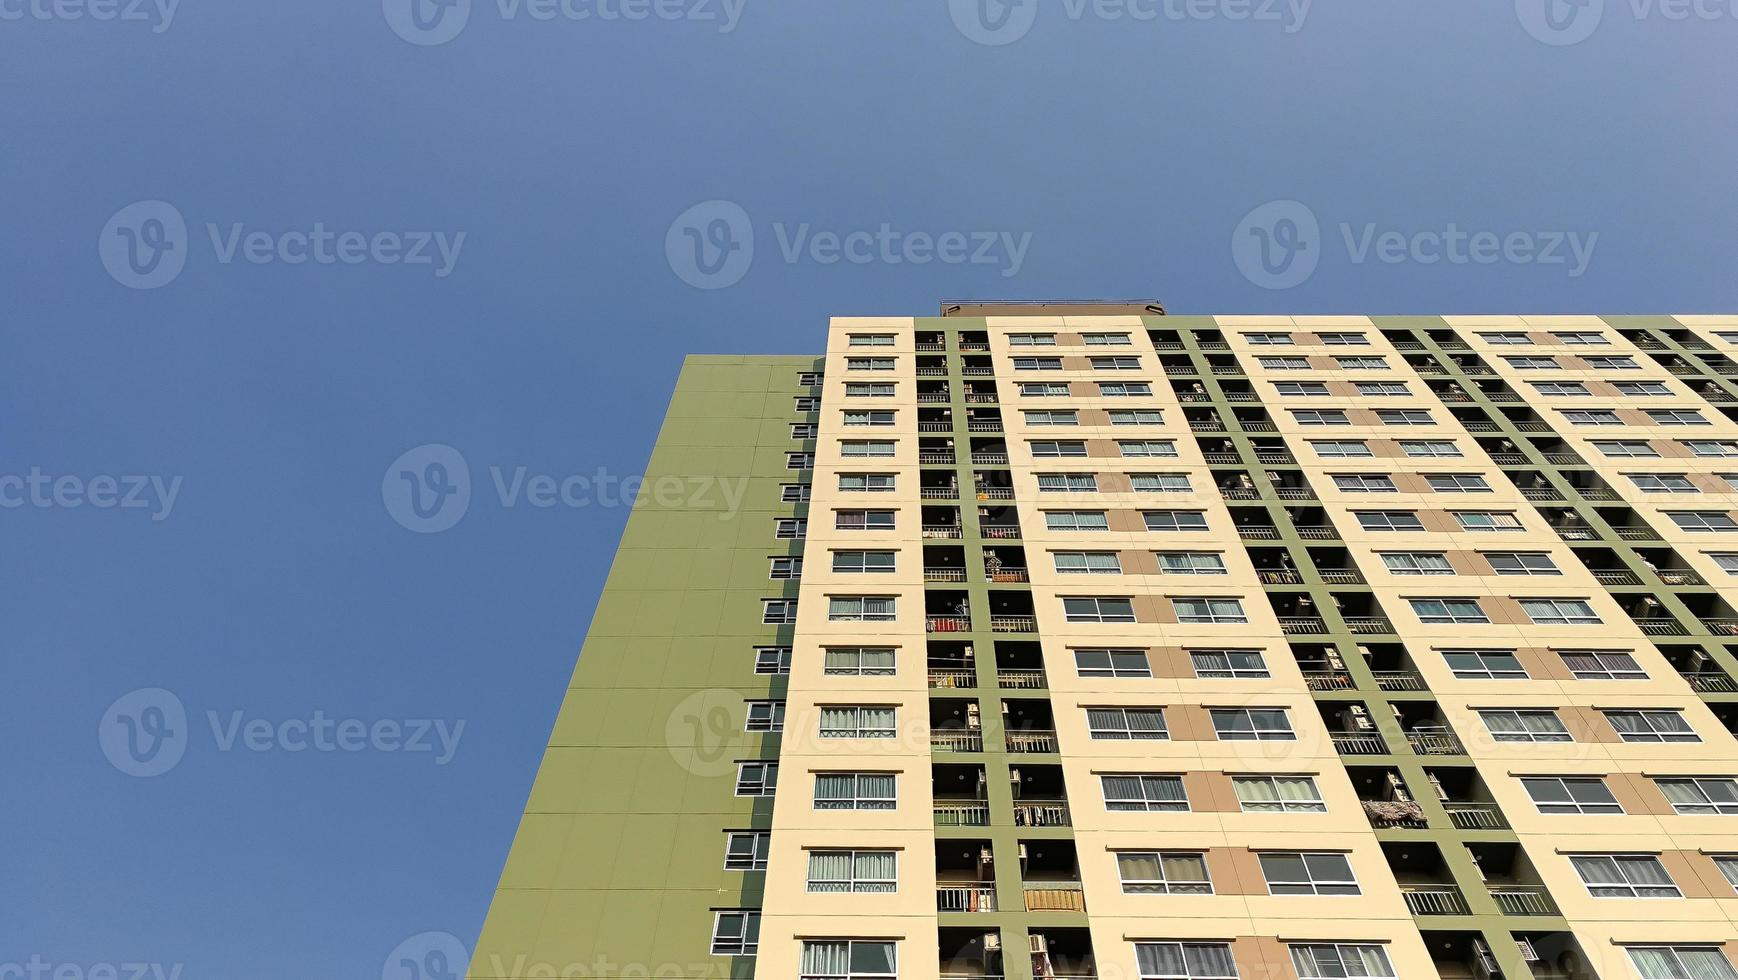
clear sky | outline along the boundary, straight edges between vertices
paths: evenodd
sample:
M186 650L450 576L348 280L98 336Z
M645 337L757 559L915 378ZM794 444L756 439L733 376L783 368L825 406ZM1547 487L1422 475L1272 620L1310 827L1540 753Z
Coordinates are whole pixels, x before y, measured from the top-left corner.
M1681 20L1674 0L1350 1L1303 7L1265 0L968 2L764 0L718 0L457 1L303 0L152 0L0 0L0 332L0 962L181 964L183 979L375 977L396 945L427 930L475 938L626 513L621 507L504 506L489 474L630 476L643 466L683 353L816 351L828 314L932 314L941 298L1161 297L1174 312L1738 312L1738 127L1733 126L1738 10L1706 0ZM434 534L384 475L402 452L449 445L468 463L474 491L462 522ZM318 719L445 724L455 751L413 751L385 728L362 733L366 751L288 751ZM658 9L680 19L598 17ZM414 471L452 457L423 449Z

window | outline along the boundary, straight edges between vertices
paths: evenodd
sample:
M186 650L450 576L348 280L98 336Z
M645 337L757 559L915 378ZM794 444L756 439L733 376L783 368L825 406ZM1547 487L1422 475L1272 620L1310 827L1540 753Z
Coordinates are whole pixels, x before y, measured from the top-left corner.
M1402 450L1408 457L1431 457L1435 458L1452 457L1462 457L1462 453L1453 441L1440 441L1404 440L1399 443Z
M734 871L757 871L766 869L771 836L769 831L737 831L727 833L724 869Z
M775 795L778 775L778 762L739 762L735 795L741 797L769 797Z
M1078 425L1078 416L1075 410L1030 410L1022 412L1027 426L1073 426Z
M791 580L800 579L802 570L802 557L770 557L770 578L774 580Z
M763 600L763 624L792 624L796 623L797 605L797 600L775 599Z
M849 357L847 361L847 369L854 371L891 371L895 370L896 359L891 357Z
M890 440L842 440L841 445L841 455L848 458L884 458L896 456L897 442Z
M1384 564L1390 573L1398 575L1455 575L1455 571L1443 552L1389 552L1380 554Z
M1136 621L1131 600L1126 598L1064 597L1063 602L1066 620L1071 623L1132 623Z
M1670 396L1670 388L1663 382L1646 381L1641 382L1633 381L1619 381L1612 383L1619 393L1628 396L1651 397Z
M1416 513L1409 511L1355 511L1354 515L1363 529L1370 531L1423 531L1423 526Z
M1503 358L1511 368L1523 370L1534 369L1554 369L1558 366L1554 358L1539 356L1507 356Z
M1649 854L1581 854L1569 856L1571 863L1593 897L1616 898L1681 898L1681 893L1657 856Z
M1687 440L1681 443L1689 448L1693 455L1701 457L1723 457L1738 456L1738 442L1726 441Z
M1122 570L1117 552L1052 552L1056 572L1067 574L1120 574Z
M1300 397L1315 396L1326 396L1330 393L1324 382L1305 382L1285 381L1283 382L1274 382L1275 391L1281 396L1296 396Z
M1398 492L1398 487L1389 474L1337 474L1332 477L1337 489L1343 492L1353 493Z
M890 492L896 489L896 474L863 473L865 474L839 474L839 490L843 492Z
M1126 333L1104 333L1086 333L1081 336L1086 346L1132 346L1130 335Z
M1136 943L1135 948L1139 980L1237 980L1238 971L1228 943L1166 942L1162 943Z
M1406 382L1385 382L1356 382L1356 390L1360 396L1371 397L1397 397L1411 395Z
M1207 524L1204 512L1196 511L1163 510L1142 512L1147 530L1157 532L1182 531L1207 531Z
M1221 554L1212 552L1154 552L1161 574L1226 575L1228 571Z
M1033 440L1028 443L1032 455L1036 458L1082 458L1088 455L1085 441L1075 441Z
M833 553L832 571L839 573L863 574L868 573L891 573L895 571L895 551L837 551Z
M1675 813L1689 815L1738 815L1738 780L1728 777L1707 777L1699 778L1685 777L1681 778L1656 778L1655 783L1674 808Z
M1530 383L1540 395L1559 397L1590 397L1591 393L1584 383L1578 382L1550 381L1552 382L1532 382Z
M1523 526L1518 517L1512 512L1493 512L1462 511L1453 513L1461 529L1471 532L1507 532L1523 530Z
M1533 623L1551 625L1596 625L1603 622L1586 601L1577 599L1520 599L1520 604Z
M1632 946L1627 949L1632 964L1642 980L1733 980L1738 974L1719 946L1672 946L1642 947Z
M1382 409L1377 411L1378 419L1385 425L1432 425L1436 422L1428 410L1397 409L1393 410Z
M1481 332L1477 335L1488 344L1494 346L1533 346L1533 341L1528 334L1519 332Z
M814 423L792 423L790 427L791 438L798 440L811 440L816 438L818 433L818 425Z
M1209 710L1217 739L1224 741L1289 741L1297 739L1285 710L1278 708L1218 708Z
M1521 782L1541 814L1620 814L1624 812L1600 777L1565 777L1539 776L1522 778Z
M841 738L894 738L896 733L895 707L891 706L822 706L820 710L819 736L824 739Z
M1558 655L1575 678L1581 680L1645 680L1648 676L1627 650L1560 650Z
M1097 387L1101 397L1127 397L1150 396L1152 392L1150 383L1144 382L1098 382Z
M871 530L893 530L895 512L891 510L836 510L836 529L858 531Z
M1039 474L1037 479L1040 492L1098 492L1095 474L1087 474Z
M1023 382L1019 384L1019 393L1025 397L1050 397L1067 396L1071 393L1069 385L1065 382Z
M896 943L889 941L866 941L848 940L829 941L805 940L800 969L800 980L894 980L897 976Z
M1275 357L1271 356L1257 357L1258 364L1262 369L1275 371L1290 370L1309 370L1309 363L1307 357L1297 356Z
M1637 363L1631 356L1588 356L1584 358L1588 368L1595 369L1625 370L1640 369Z
M1217 599L1205 598L1179 598L1172 601L1180 624L1247 624L1248 620L1240 600L1232 598Z
M1133 490L1137 492L1182 493L1192 492L1192 487L1189 478L1186 474L1137 474L1129 474Z
M1334 332L1332 333L1323 333L1318 335L1323 344L1329 346L1368 346L1369 342L1365 334L1356 332Z
M1541 552L1487 552L1484 556L1498 575L1545 576L1557 576L1563 574L1549 554Z
M843 413L843 425L848 426L891 426L895 424L896 413L892 411L856 411L848 410Z
M896 852L889 850L839 851L817 851L809 852L807 890L812 893L892 893L897 891L897 865Z
M759 911L739 910L716 913L711 941L711 954L721 956L757 956L761 915Z
M1139 458L1152 457L1178 457L1178 452L1173 440L1135 440L1117 442L1122 456Z
M1478 712L1487 729L1497 742L1568 742L1575 741L1553 710L1524 710L1504 709L1500 710L1482 710Z
M1086 712L1089 731L1092 740L1167 740L1169 737L1162 708L1087 708Z
M1205 854L1196 852L1134 852L1126 851L1115 854L1124 894L1212 894L1213 890L1208 873Z
M1295 410L1290 411L1299 426L1342 426L1351 425L1344 410Z
M1686 474L1660 473L1633 473L1624 475L1643 493L1678 493L1695 494L1701 491L1689 480Z
M1056 346L1056 336L1052 334L1016 333L1008 335L1009 344L1014 347L1033 346L1051 347Z
M1012 360L1016 370L1062 370L1062 359L1058 357L1017 357Z
M790 673L792 654L792 647L755 647L755 670L756 675L785 675Z
M896 383L890 382L846 382L846 395L852 397L893 397L896 392Z
M840 622L893 622L896 618L896 597L831 596L829 600L829 621Z
M863 810L870 811L893 810L896 806L896 776L891 773L818 773L815 778L814 810Z
M1658 410L1650 409L1645 412L1655 424L1663 426L1675 425L1680 426L1710 425L1711 423L1697 411L1693 409L1664 409Z
M1693 512L1668 512L1667 516L1682 530L1693 533L1738 531L1738 522L1725 512L1715 511L1695 511Z
M1585 332L1581 331L1559 332L1555 331L1551 334L1562 344L1573 346L1609 345L1610 341L1601 332Z
M1269 852L1258 855L1271 895L1300 895L1349 896L1362 894L1346 855L1341 853L1309 853Z
M804 387L819 387L823 382L824 378L824 374L820 372L800 372L798 376L798 385Z
M1709 552L1708 556L1713 559L1720 568L1730 574L1738 575L1738 553L1721 553Z
M1595 440L1591 444L1607 457L1631 458L1655 458L1661 456L1648 441L1628 440L1604 441Z
M785 712L785 701L747 701L747 711L745 728L746 732L775 733L782 732Z
M1475 598L1431 598L1408 600L1413 612L1424 625L1489 625L1490 621Z
M1226 650L1193 650L1189 652L1195 676L1199 678L1225 678L1256 679L1267 678L1271 676L1260 650Z
M1111 425L1159 425L1163 423L1162 412L1158 410L1113 410L1108 413Z
M1608 710L1603 713L1624 742L1700 742L1701 740L1676 709L1650 710Z
M1293 346L1295 342L1289 333L1273 333L1245 333L1240 336L1251 346Z
M794 399L795 404L794 409L798 414L817 412L821 406L821 400L813 396L802 396Z
M1386 370L1388 365L1384 357L1376 356L1339 356L1334 358L1339 369L1344 370Z
M1493 492L1491 487L1482 475L1474 474L1426 474L1426 480L1432 491L1440 493L1458 493Z
M1092 531L1109 529L1105 511L1044 511L1047 529L1055 531Z
M786 454L787 469L800 470L812 469L814 464L814 453L793 452Z
M1620 425L1625 424L1614 410L1604 409L1591 409L1589 410L1564 410L1560 412L1566 421L1573 425Z
M1095 370L1137 370L1141 367L1139 357L1129 356L1119 356L1115 357L1089 357L1090 366Z
M1445 662L1456 679L1491 680L1530 679L1513 650L1483 649L1457 649L1440 651Z
M823 674L833 676L890 676L896 672L896 650L890 647L827 647L824 651Z
M780 491L781 502L801 503L810 501L811 488L810 484L781 484Z
M1363 441L1353 440L1310 440L1310 446L1320 458L1349 458L1373 456L1373 452Z
M1078 677L1147 678L1153 676L1145 649L1105 648L1082 648L1073 651Z
M891 347L895 345L895 336L891 334L849 334L848 338L849 346L856 347Z
M1300 980L1361 980L1365 978L1390 978L1396 975L1383 946L1367 944L1300 944L1289 947Z
M1312 777L1304 775L1253 775L1233 777L1234 790L1244 812L1326 812L1327 808Z

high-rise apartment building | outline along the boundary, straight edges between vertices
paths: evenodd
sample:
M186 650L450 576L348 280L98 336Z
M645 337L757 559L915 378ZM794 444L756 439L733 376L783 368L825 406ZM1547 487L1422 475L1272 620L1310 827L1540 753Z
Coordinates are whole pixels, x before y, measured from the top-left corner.
M647 476L732 481L741 498L644 497L629 523L469 970L475 980L597 976L759 977L763 980L1492 978L1511 980L1738 980L1738 610L1738 317L1170 317L1154 306L960 306L936 318L841 318L831 324L825 357L692 357L685 366Z

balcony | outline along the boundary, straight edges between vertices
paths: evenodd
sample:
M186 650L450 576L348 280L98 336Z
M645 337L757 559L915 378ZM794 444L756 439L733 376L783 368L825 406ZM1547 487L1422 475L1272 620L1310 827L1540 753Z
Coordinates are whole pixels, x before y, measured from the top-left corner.
M925 582L957 583L966 581L966 572L963 568L927 567L924 571Z
M1704 671L1680 674L1693 690L1699 693L1738 693L1738 683L1724 673Z
M1071 817L1069 807L1066 801L1036 801L1016 800L1013 804L1013 814L1015 827L1064 827L1071 826Z
M993 487L981 486L974 489L975 497L980 500L1014 500L1014 492L1011 488L1003 487Z
M1206 462L1211 465L1235 465L1240 462L1240 458L1236 452L1206 452L1203 454Z
M1516 453L1494 452L1489 454L1493 462L1500 466L1522 466L1527 464L1527 458L1522 454Z
M928 686L932 689L974 689L978 686L975 672L971 670L951 669L946 670L930 669L928 673Z
M1530 915L1555 915L1560 914L1543 886L1493 885L1488 887L1489 893L1503 914L1515 916Z
M921 536L926 539L959 539L963 537L962 527L958 525L940 524L927 524L922 526Z
M998 404L999 400L997 393L969 393L965 395L964 401L968 404Z
M1614 527L1614 531L1620 539L1628 541L1655 541L1662 540L1659 533L1648 527Z
M1301 574L1293 570L1279 569L1263 569L1258 571L1258 577L1263 584L1276 585L1286 585L1301 584L1303 580Z
M1189 424L1192 431L1202 433L1222 433L1227 431L1226 427L1223 422L1217 419L1209 420L1191 420Z
M930 615L926 617L927 631L933 633L970 632L972 628L972 622L969 616Z
M1275 489L1275 496L1282 500L1314 500L1318 499L1314 491L1308 487L1286 487L1282 486Z
M1318 617L1285 616L1278 619L1283 633L1290 635L1315 635L1326 634L1328 630L1325 621Z
M973 451L971 455L971 462L976 465L1008 465L1010 459L1006 453Z
M988 826L990 822L990 812L989 803L982 801L948 801L938 800L933 803L935 825L941 827L966 826Z
M963 365L960 374L965 377L986 377L993 376L994 372L993 367L989 366L975 365Z
M1524 498L1530 501L1541 502L1559 502L1564 500L1563 496L1556 490L1548 488L1526 488L1521 491Z
M962 352L986 352L990 349L987 341L967 341L963 339L959 341L959 350Z
M915 350L920 353L939 352L945 352L946 346L944 342L934 341L920 341L915 344Z
M986 577L989 582L998 584L1021 583L1029 582L1029 570L1024 568L1001 567L993 570L986 567Z
M1295 531L1300 538L1307 540L1340 540L1337 530L1332 525L1303 525L1294 527Z
M955 463L955 454L950 451L942 451L928 450L919 452L919 464L942 465L951 465Z
M1086 912L1084 893L1079 882L1028 883L1024 889L1025 904L1028 912Z
M1042 669L1030 670L1000 669L996 672L999 687L1006 689L1029 690L1041 690L1046 688L1047 682L1045 673Z
M1591 572L1601 585L1610 586L1640 586L1641 582L1640 577L1626 570L1604 570L1596 569Z
M1276 540L1280 538L1280 533L1276 527L1264 525L1246 525L1237 527L1240 537L1245 540Z
M1356 568L1322 568L1317 570L1321 579L1325 584L1334 585L1359 585L1365 583L1365 579Z
M984 747L981 730L948 730L946 731L932 731L930 738L932 750L947 752L982 752Z
M1654 574L1666 586L1702 586L1706 584L1704 580L1694 572L1686 570L1656 570Z
M1348 631L1356 635L1391 634L1395 632L1391 622L1384 617L1371 616L1369 617L1345 617L1344 621Z
M998 911L994 884L951 885L937 885L937 910L941 913L988 912Z
M1302 672L1308 689L1314 691L1350 690L1355 686L1352 677L1345 672L1329 670L1306 670Z
M1415 802L1394 800L1365 800L1362 804L1371 825L1376 829L1428 829L1427 819L1421 806Z
M1688 629L1674 619L1667 617L1657 617L1655 618L1639 618L1634 620L1635 624L1646 636L1685 636L1689 635Z
M1254 453L1259 463L1266 465L1293 465L1297 462L1289 451L1277 450L1258 450Z
M984 524L979 527L982 538L1004 540L1021 538L1021 528L1016 524Z
M1342 755L1370 756L1388 754L1388 749L1381 736L1373 732L1367 733L1331 732L1331 737L1338 753Z
M1413 751L1419 755L1465 755L1465 748L1451 731L1416 731L1407 733L1407 740Z
M1402 692L1423 691L1427 689L1422 676L1413 671L1404 670L1400 671L1375 671L1373 674L1379 690L1393 692Z
M1444 801L1440 804L1447 812L1451 823L1456 829L1470 831L1502 830L1507 829L1508 825L1497 805L1493 803Z
M1010 731L1006 733L1006 749L1009 753L1022 754L1054 753L1059 750L1056 731L1025 730L1027 731Z
M1704 618L1700 620L1704 628L1714 635L1727 636L1738 636L1738 619L1728 618Z
M1035 617L1022 615L992 615L990 619L992 632L1003 633L1031 633L1037 631Z
M945 421L919 421L917 430L921 433L947 433L953 431L953 423Z
M1469 915L1470 911L1462 894L1457 886L1432 884L1426 885L1413 885L1401 884L1401 889L1409 910L1415 916L1456 915Z
M942 392L920 392L917 396L917 401L921 404L946 404L950 399L948 392Z
M957 500L959 496L959 489L957 485L933 487L929 486L920 488L920 498L926 500Z

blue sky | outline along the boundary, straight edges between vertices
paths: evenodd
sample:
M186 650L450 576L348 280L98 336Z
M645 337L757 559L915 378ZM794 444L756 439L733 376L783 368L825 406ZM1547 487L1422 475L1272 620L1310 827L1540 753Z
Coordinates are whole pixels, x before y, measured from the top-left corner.
M488 467L557 477L641 469L684 352L812 352L828 314L932 314L940 298L1160 297L1176 312L1730 312L1738 309L1738 131L1730 123L1738 10L1710 3L1680 20L1659 0L1610 0L1545 16L1545 2L1276 4L1276 19L1240 19L1241 1L1017 5L744 0L726 31L721 0L664 0L680 20L533 18L534 5L474 0L460 31L425 8L421 34L403 0L285 3L122 3L146 19L96 19L97 4L0 0L0 218L0 331L0 638L6 807L0 807L0 962L181 964L183 978L374 976L396 945L427 930L475 937L626 512L619 507L504 507L484 483ZM383 502L382 474L401 453L430 443L454 447L478 481L464 521L437 534L410 531ZM450 759L376 730L366 752L250 750L246 724L337 721L465 724ZM156 776L127 775L128 743L97 738L111 704L137 689L166 689L186 715L183 757ZM173 713L129 712L136 724L176 728Z

